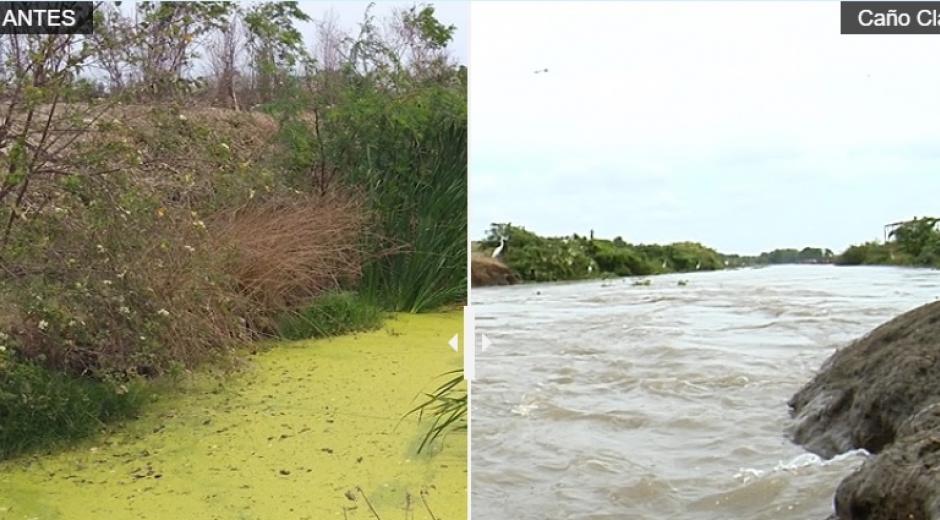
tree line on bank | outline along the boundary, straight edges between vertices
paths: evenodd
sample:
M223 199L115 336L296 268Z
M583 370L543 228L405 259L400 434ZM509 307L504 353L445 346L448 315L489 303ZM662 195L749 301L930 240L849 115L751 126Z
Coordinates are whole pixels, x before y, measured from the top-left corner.
M493 224L484 239L479 244L481 251L493 251L502 243L506 244L499 255L501 260L524 280L538 282L585 279L609 276L643 276L676 272L710 271L722 269L787 264L879 265L940 266L940 234L935 227L939 219L927 217L914 219L898 226L891 234L889 242L870 242L851 246L838 255L830 249L815 247L777 249L752 256L722 253L696 242L679 242L665 245L628 243L620 237L610 240L575 234L563 237L542 237L522 227L509 224Z

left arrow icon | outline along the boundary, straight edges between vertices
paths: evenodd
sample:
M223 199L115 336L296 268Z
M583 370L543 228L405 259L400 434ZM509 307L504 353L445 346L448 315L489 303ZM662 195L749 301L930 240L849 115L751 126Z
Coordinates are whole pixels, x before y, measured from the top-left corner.
M458 351L458 334L456 334L449 340L448 344L452 347L455 352Z

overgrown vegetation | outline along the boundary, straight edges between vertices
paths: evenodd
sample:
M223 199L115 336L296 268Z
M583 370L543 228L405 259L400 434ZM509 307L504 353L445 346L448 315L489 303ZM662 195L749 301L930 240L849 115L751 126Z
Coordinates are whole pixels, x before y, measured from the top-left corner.
M501 238L505 238L505 248L499 257L525 280L538 282L585 279L609 276L642 276L661 273L719 269L724 266L721 255L717 251L694 242L683 242L665 245L629 244L619 237L612 240L580 236L576 234L566 237L542 237L524 228L505 224L494 224L481 245L486 248L495 249L500 243Z
M71 438L95 433L105 422L133 417L141 405L147 401L147 395L141 385L134 382L118 383L113 381L105 382L73 377L28 361L13 362L0 351L0 451L0 459L34 448L48 446L63 438Z
M402 9L380 23L367 10L357 35L343 34L334 15L318 21L316 43L308 49L295 24L310 19L295 2L240 4L228 2L138 2L130 8L98 3L95 35L6 36L0 42L0 332L3 336L0 372L0 444L0 456L28 448L23 438L36 439L34 446L95 431L103 421L132 415L138 402L131 391L140 378L178 373L207 362L227 364L240 344L280 332L296 337L373 327L379 311L423 311L465 299L466 173L466 69L451 60L446 49L455 29L438 23L430 6Z
M933 217L922 217L901 223L890 232L888 242L872 241L850 246L836 260L837 265L895 265L929 267L940 267L940 233L937 229L937 224L940 220Z
M788 248L780 249L776 249L769 252L764 252L754 259L757 264L825 264L832 263L836 255L829 248L805 247L802 249Z
M543 282L611 277L644 276L677 272L708 271L775 264L827 264L837 262L837 257L830 249L814 247L794 248L782 248L752 256L736 254L724 254L696 242L679 242L665 245L628 243L618 236L612 240L574 234L563 237L542 237L524 228L507 224L493 224L484 240L476 243L475 255L485 255L487 251L494 251L505 238L505 246L498 258L524 281ZM506 277L499 273L491 275L481 272L474 275L490 279L479 281L479 285L503 284L493 279ZM839 258L852 258L854 251L848 251ZM478 265L482 268L486 267L482 258Z
M317 297L309 304L296 312L282 317L277 329L279 338L294 340L325 337L377 329L382 325L382 315L381 310L365 300L358 294L346 291L325 293Z

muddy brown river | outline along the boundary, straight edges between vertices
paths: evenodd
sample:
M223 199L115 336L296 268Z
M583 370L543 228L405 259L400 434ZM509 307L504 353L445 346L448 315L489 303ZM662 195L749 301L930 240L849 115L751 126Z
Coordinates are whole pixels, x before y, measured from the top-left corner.
M766 268L650 277L650 286L635 286L630 279L475 289L472 296L477 318L477 331L487 335L493 346L478 355L472 402L472 516L490 520L737 519L822 520L832 511L832 497L838 483L867 457L865 452L852 452L827 461L804 451L786 439L787 400L806 382L833 351L897 315L940 297L940 271L882 267L781 266Z

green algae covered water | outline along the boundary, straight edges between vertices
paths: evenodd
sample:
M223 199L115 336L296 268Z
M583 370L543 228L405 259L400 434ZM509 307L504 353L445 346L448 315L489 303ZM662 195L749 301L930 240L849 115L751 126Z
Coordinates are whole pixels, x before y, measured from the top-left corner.
M0 463L0 518L41 520L132 519L353 519L398 518L417 519L466 519L467 456L465 432L450 433L431 455L415 454L429 423L401 417L420 402L419 394L433 391L441 381L436 375L461 367L462 357L447 348L447 339L463 326L460 313L396 315L378 331L329 339L285 344L251 357L251 368L223 383L207 378L155 401L140 418L95 439L55 453L29 456Z

